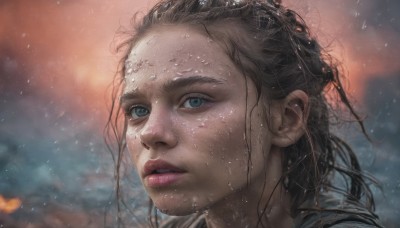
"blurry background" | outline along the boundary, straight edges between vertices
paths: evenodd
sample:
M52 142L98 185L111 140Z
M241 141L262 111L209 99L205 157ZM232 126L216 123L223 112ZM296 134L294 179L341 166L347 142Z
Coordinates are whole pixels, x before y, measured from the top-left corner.
M104 145L102 133L106 120L108 99L106 90L116 72L118 57L113 52L112 42L120 26L129 27L131 18L136 11L145 12L156 1L124 0L64 0L0 0L0 227L102 227L105 219L112 227L113 217L113 174L112 158ZM399 135L400 115L400 23L400 1L396 0L283 0L284 4L298 11L308 23L314 35L342 61L348 80L348 87L359 109L367 118L366 122L368 130L376 141L372 146L361 137L357 128L351 127L339 130L354 146L362 161L362 166L383 182L384 194L377 194L377 212L387 227L397 227L400 223L400 139ZM141 188L132 183L131 204L137 205L144 202ZM112 210L105 216L105 210Z

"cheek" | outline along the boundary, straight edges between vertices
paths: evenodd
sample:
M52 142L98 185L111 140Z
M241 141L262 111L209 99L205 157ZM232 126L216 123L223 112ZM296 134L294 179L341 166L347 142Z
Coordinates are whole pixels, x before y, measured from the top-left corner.
M213 172L213 176L218 176L222 175L226 178L230 178L230 176L234 176L247 170L247 153L246 144L244 138L244 122L243 118L231 115L218 115L218 118L210 118L209 121L205 121L194 136L198 139L197 142L193 142L192 146L194 151L202 151L204 158L202 161L205 162L209 170Z
M127 132L126 133L126 143L128 151L129 152L132 159L136 166L136 164L138 159L139 153L135 152L138 151L139 151L140 143L139 136L137 132L135 131L133 131L128 128Z

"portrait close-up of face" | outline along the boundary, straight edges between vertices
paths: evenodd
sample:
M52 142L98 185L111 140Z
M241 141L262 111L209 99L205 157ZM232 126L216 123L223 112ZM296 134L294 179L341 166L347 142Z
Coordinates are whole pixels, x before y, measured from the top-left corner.
M185 25L179 26L165 25L146 34L133 48L125 64L125 87L121 99L122 106L127 116L127 131L126 135L127 147L144 186L155 204L162 212L178 215L183 215L229 203L236 206L232 199L238 198L240 202L258 202L259 190L266 180L270 189L275 186L280 176L281 153L280 148L282 143L278 136L273 135L268 128L267 113L277 115L282 107L278 106L271 112L263 99L259 99L254 83L245 77L228 57L219 44L200 32ZM248 182L257 187L247 187ZM251 160L248 154L251 148ZM242 208L248 204L241 203Z
M30 3L24 0L0 2L0 227L90 227L161 227L217 228L232 227L382 227L395 228L400 223L398 163L399 109L396 104L400 98L398 77L400 65L392 60L398 58L400 40L398 11L400 4L394 0L337 1L295 0L153 0L149 1L105 0L101 4L84 1L79 3L63 1Z

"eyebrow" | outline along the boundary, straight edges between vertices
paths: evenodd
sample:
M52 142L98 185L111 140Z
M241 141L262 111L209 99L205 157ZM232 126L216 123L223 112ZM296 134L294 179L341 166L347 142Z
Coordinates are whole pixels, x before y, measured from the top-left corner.
M162 90L167 91L173 91L179 88L190 86L196 84L224 84L224 82L220 80L211 77L195 75L194 76L186 77L177 77L167 82L163 85ZM140 93L136 90L134 91L130 91L123 94L120 99L120 103L124 103L124 101L136 98L138 97Z

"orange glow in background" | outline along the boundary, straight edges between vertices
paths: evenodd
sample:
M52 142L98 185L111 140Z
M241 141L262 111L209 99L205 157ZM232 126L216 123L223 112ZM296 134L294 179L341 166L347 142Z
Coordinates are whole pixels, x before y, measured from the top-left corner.
M9 214L14 212L15 211L20 207L22 203L20 199L19 198L15 198L7 199L0 195L0 213L5 213Z
M114 1L108 0L99 2L94 0L80 1L30 1L17 0L6 1L0 9L0 41L17 53L20 59L20 64L31 73L29 83L36 84L40 90L49 91L48 95L61 99L71 96L71 92L78 96L70 97L71 103L79 103L81 107L92 106L101 107L105 100L104 90L110 82L116 70L117 57L112 53L112 42L119 25L130 27L129 21L133 14L138 11L144 12L156 1L134 1L124 0ZM395 33L394 29L386 25L381 27L370 25L368 17L362 12L369 12L373 6L374 0L355 1L342 0L334 1L319 1L315 0L301 1L284 1L287 6L296 10L304 17L314 35L342 62L350 84L350 91L361 101L364 94L365 82L369 78L400 71L400 64L395 59L400 48L399 35Z
M0 72L7 76L0 75L0 95L9 93L6 98L0 97L0 176L3 162L16 170L16 176L21 177L20 183L26 183L26 195L13 195L23 199L4 199L1 194L9 196L15 192L0 192L0 211L14 215L26 210L23 215L30 224L32 214L43 217L44 223L28 227L53 227L47 224L58 224L62 227L67 224L73 227L98 227L102 226L103 211L99 212L109 201L110 193L104 189L112 188L113 168L106 162L111 159L105 151L101 133L106 122L107 106L110 102L107 89L116 73L118 61L113 42L120 39L116 34L120 26L130 29L132 16L137 12L139 17L157 1L150 0L0 0L0 65ZM282 0L284 5L297 11L307 23L312 33L328 51L342 62L344 75L347 79L346 86L354 98L365 105L369 80L393 76L400 73L400 45L399 14L393 12L389 5L400 5L393 0ZM369 165L378 170L379 178L391 184L387 174L398 173L398 169L388 167L398 167L399 157L396 153L399 147L385 144L385 149L377 152L377 157L369 156L364 147L360 149ZM400 212L392 209L398 207L400 198L393 193L394 203L386 203L382 213L396 222L400 216ZM399 122L389 123L378 122L376 118L372 124L376 129L382 125L386 130L384 138L397 137ZM86 211L78 210L79 206L71 207L59 198L63 198L72 205L71 198L79 202L85 197L91 216L84 217ZM23 224L15 227L25 227L26 223L19 223L18 219L12 217L8 224ZM48 199L39 194L50 195L50 188L53 194L61 197ZM394 100L387 106L400 113ZM381 117L386 120L390 112L383 109ZM397 190L400 183L394 181L390 188ZM23 176L26 164L32 164ZM10 189L22 192L17 186ZM0 225L4 218L0 212ZM9 158L7 153L18 158ZM16 182L11 175L11 183ZM91 159L88 166L87 156Z

